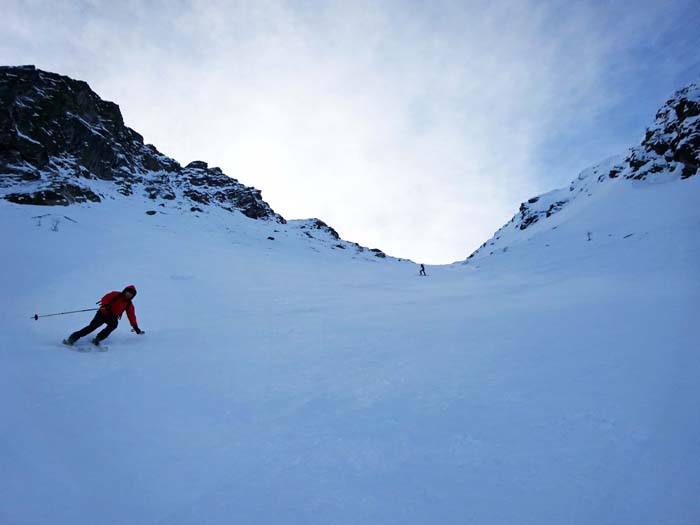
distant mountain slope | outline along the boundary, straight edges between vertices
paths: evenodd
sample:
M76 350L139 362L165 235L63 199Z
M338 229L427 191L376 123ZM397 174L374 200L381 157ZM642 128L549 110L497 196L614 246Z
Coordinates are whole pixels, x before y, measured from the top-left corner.
M104 101L84 82L60 75L39 70L32 66L0 67L0 198L18 204L49 206L66 206L77 203L99 203L106 200L146 199L154 210L164 209L186 213L204 213L219 209L283 225L288 222L264 201L258 189L244 185L203 161L194 161L185 166L159 152L153 145L145 144L141 135L125 125L119 107L111 102ZM307 237L314 238L313 230L323 230L323 237L329 239L331 248L348 248L383 259L386 255L379 249L370 250L353 243L342 241L334 229L316 218L304 221L294 221L290 226L306 231Z
M700 168L700 84L694 83L675 93L657 113L655 123L649 128L640 146L631 149L627 156L614 157L584 171L565 188L558 189L532 198L521 205L517 214L467 259L467 263L492 255L506 252L515 245L528 241L542 232L556 229L583 210L591 206L590 200L599 200L600 195L609 191L618 192L618 200L611 201L607 210L597 210L598 216L609 215L609 222L616 222L618 226L632 227L639 216L625 215L626 195L640 185L647 186L669 183L683 184L687 179L698 175ZM594 233L588 230L586 235L579 238L583 242L591 242ZM559 235L567 235L560 230Z

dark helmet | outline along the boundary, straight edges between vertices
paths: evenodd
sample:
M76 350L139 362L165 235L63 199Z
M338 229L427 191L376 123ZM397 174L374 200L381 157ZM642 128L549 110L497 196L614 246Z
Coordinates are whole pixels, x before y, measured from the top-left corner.
M128 291L131 292L132 296L135 297L137 293L136 289L134 285L130 285L126 287L125 287L122 293L124 293Z

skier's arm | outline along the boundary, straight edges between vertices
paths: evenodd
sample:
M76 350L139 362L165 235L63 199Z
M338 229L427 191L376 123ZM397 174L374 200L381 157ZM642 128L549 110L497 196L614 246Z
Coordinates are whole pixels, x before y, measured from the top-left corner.
M138 335L142 332L138 326L137 320L135 314L135 308L130 302L126 309L126 313L129 321L134 330Z

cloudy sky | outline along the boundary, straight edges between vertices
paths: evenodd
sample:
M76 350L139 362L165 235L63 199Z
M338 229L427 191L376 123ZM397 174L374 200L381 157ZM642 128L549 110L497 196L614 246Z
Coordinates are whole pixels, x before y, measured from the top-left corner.
M0 64L27 64L87 81L102 98L119 103L126 123L164 153L184 164L201 159L245 183L259 188L272 207L288 219L318 217L335 227L344 238L418 261L441 264L465 258L516 212L521 200L566 184L584 169L639 142L659 105L675 90L700 76L700 1L575 1L494 0L484 1L218 1L28 1L0 0Z

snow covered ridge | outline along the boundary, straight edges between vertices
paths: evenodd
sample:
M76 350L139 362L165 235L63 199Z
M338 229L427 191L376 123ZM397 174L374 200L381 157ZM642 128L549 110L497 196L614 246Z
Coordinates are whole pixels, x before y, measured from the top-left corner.
M178 211L187 214L200 214L219 209L282 225L288 222L264 201L258 189L244 185L203 161L194 161L183 167L176 161L162 154L152 144L145 144L141 135L125 125L119 107L114 103L102 100L85 82L26 66L12 67L0 67L0 198L18 204L49 206L66 206L78 203L99 203L107 200L146 199L150 204L149 214L154 215L159 210ZM309 238L318 239L318 230L323 230L322 237L332 243L331 248L340 248L384 258L385 254L379 249L372 250L341 240L336 231L317 218L304 221L293 221Z
M262 198L259 190L246 186L223 174L219 168L209 168L205 162L193 162L184 167L159 152L153 145L144 144L142 135L125 126L118 105L101 100L86 83L36 69L32 66L0 67L0 197L19 204L62 205L84 202L99 202L105 199L144 195L163 206L169 201L178 203L182 209L194 211L210 205L241 212L251 218L285 222ZM99 193L90 182L96 180L111 181L110 186L101 186Z
M591 205L583 201L607 191L610 184L629 186L641 181L645 184L681 183L700 172L700 84L693 83L674 94L657 113L654 124L648 129L640 146L631 148L627 156L612 157L595 166L585 170L565 188L558 189L532 198L522 204L517 214L467 259L464 264L499 252L504 253L514 244L528 241L542 232L559 228L571 216ZM625 192L623 188L615 188L620 191L618 206L623 204ZM592 232L587 231L582 239L586 242L591 242ZM625 215L617 214L616 221L625 221ZM568 213L563 216L553 217L566 209Z

